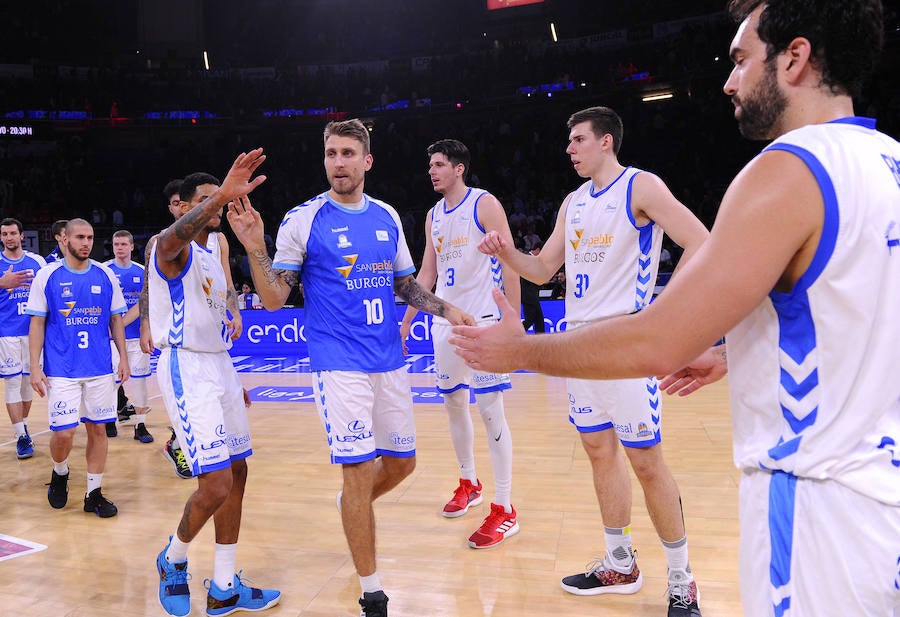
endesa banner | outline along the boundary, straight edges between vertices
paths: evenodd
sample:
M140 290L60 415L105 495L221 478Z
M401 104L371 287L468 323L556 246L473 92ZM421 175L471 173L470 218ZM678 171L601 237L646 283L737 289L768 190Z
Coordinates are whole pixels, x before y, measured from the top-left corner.
M305 313L303 309L285 308L274 312L263 310L245 310L241 312L243 323L243 335L232 344L231 355L277 355L282 354L307 355L307 345L304 331ZM434 354L430 334L432 315L420 312L414 320L411 326L409 339L407 343L410 354ZM548 333L567 329L564 314L564 302L560 300L541 301L545 319L545 328ZM396 319L399 324L406 310L406 305L396 305Z

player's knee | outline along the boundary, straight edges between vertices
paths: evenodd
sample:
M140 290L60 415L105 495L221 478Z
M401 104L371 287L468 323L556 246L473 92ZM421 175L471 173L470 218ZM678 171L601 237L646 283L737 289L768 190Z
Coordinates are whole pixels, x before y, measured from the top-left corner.
M12 404L22 402L23 379L21 374L16 376L7 378L5 380L5 403Z
M661 450L657 444L646 448L625 448L634 473L642 484L654 481L670 473L662 457Z
M502 393L498 391L493 392L479 393L475 394L476 403L483 418L487 421L491 419L503 410L501 403L501 399Z
M233 473L231 469L225 469L203 474L198 478L198 488L197 493L201 499L216 508L225 501L231 492L233 483Z
M621 455L618 440L615 433L610 429L600 431L579 433L580 435L583 447L592 465L608 465L613 458Z
M416 457L414 456L401 458L397 457L391 458L390 469L391 474L398 480L405 478L411 474L415 470L416 464Z

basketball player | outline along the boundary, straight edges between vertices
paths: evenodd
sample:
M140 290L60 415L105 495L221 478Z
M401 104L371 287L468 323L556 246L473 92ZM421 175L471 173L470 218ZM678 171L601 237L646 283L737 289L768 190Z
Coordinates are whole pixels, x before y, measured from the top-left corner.
M150 355L143 352L140 347L139 297L143 286L144 272L143 265L132 262L131 255L134 249L133 237L131 233L125 230L119 230L113 233L112 242L114 258L104 263L115 274L121 288L128 310L123 317L125 328L126 347L129 357L132 396L136 409L134 417L134 439L143 443L153 443L153 437L146 428L146 416L149 411L146 378L150 376ZM112 348L114 365L118 363L117 350Z
M853 99L879 58L883 37L882 6L878 0L824 0L820 2L742 0L731 3L731 13L740 24L729 51L735 66L723 89L733 102L739 127L745 138L775 140L737 175L725 194L711 237L653 305L636 315L612 319L560 335L527 338L512 320L491 331L467 329L457 341L471 366L493 370L528 368L550 373L608 379L668 373L684 365L727 331L735 462L742 471L740 509L741 535L740 578L744 615L804 617L839 614L871 617L900 616L900 381L897 377L900 351L900 143L875 130L875 120L853 115ZM698 371L708 375L716 355L708 352Z
M234 289L229 259L229 248L227 239L223 233L217 229L208 235L206 246L221 263L225 273L228 290L227 305L230 317L225 320L230 330L232 340L236 340L242 332L242 318L239 312L236 293ZM171 436L164 446L163 453L171 462L177 476L183 479L192 478L192 473L182 450L175 430L171 427ZM183 180L172 180L164 186L163 194L167 201L167 207L176 220L184 213L180 194ZM150 332L149 318L141 318L140 344L142 351L149 354L153 352L152 336ZM142 292L140 305L146 313L147 307L146 288L146 275ZM157 237L153 237L148 241L145 251L145 261L149 264L149 254ZM250 406L249 395L244 394L245 405Z
M498 259L479 252L476 247L486 232L496 232L512 243L512 238L505 212L497 199L485 190L467 187L466 183L471 159L468 148L457 140L443 139L428 147L430 178L435 191L443 196L427 214L425 227L426 243L421 268L416 280L424 289L435 289L435 295L467 310L482 324L496 323L501 313L491 297L491 289L500 286L517 311L520 297L519 274L506 275ZM512 440L503 405L503 390L511 388L508 374L474 372L454 353L447 341L450 335L450 325L445 318L435 317L431 330L435 359L436 387L443 396L449 422L450 435L457 458L460 478L452 498L443 508L442 515L451 518L463 516L470 507L482 503L482 485L476 476L473 427L469 409L469 388L473 391L486 430L495 483L495 496L488 515L479 528L468 539L469 546L476 549L495 546L520 531L516 513L511 502L512 467ZM408 306L401 325L401 338L405 341L417 309Z
M287 212L279 229L274 266L266 251L262 219L246 198L236 201L227 213L231 227L248 252L254 286L267 310L279 310L301 277L305 294L306 330L317 407L326 430L333 463L342 465L343 489L338 499L344 530L363 593L359 600L364 617L387 617L387 599L376 570L374 500L399 484L415 468L415 429L409 385L395 313L394 292L420 310L445 317L450 323L475 323L472 317L420 287L412 276L414 270L398 213L390 206L363 193L365 174L373 164L368 130L358 119L329 123L324 130L324 165L331 189Z
M102 494L101 486L107 455L108 442L104 424L116 421L115 394L115 379L125 382L130 374L121 315L126 311L125 302L114 274L105 266L90 259L94 238L93 228L86 220L76 218L68 221L63 237L66 244L64 258L38 271L32 283L25 311L31 318L29 333L29 352L32 388L42 397L48 396L49 421L51 430L50 449L53 469L47 495L51 507L61 510L67 503L69 469L67 461L79 421L84 423L87 435L87 491L84 501L84 510L105 518L117 515L117 507ZM110 332L120 355L116 376L113 375L110 345Z
M183 181L180 194L183 216L158 235L152 247L148 271L150 329L154 345L161 350L156 372L166 409L182 444L192 445L183 451L199 486L186 503L177 529L156 559L160 577L159 600L170 615L187 615L190 610L187 559L188 546L211 517L215 527L214 570L208 586L207 615L224 615L239 610L262 611L280 602L280 591L251 588L236 573L236 553L248 467L246 460L252 453L250 429L239 380L228 353L232 339L226 322L227 284L221 261L206 247L208 238L218 227L223 206L238 194L247 194L266 179L264 175L249 179L265 158L261 148L238 156L221 186L217 178L205 173L190 174Z
M523 254L498 233L487 233L481 245L487 253L497 255L525 278L540 284L550 279L564 262L567 281L566 314L568 329L577 330L598 319L640 311L649 303L655 283L664 231L684 249L685 259L690 259L709 234L696 217L672 195L664 183L656 175L620 164L617 157L624 133L620 117L607 107L592 107L573 114L568 121L569 139L567 150L577 174L588 180L563 200L555 228L539 255ZM620 442L642 487L652 520L667 556L669 617L700 615L696 586L690 566L679 489L662 456L660 394L654 376L611 382L580 379L568 380L570 420L575 426L591 462L594 484L605 528L606 554L588 565L585 572L563 578L563 589L577 595L636 593L642 587L642 577L633 555L631 536L631 489L627 469L619 447Z
M28 331L31 317L24 312L30 285L35 273L46 264L44 257L22 250L22 223L15 218L5 218L0 223L0 238L3 248L0 258L0 271L4 272L0 280L0 289L5 289L6 293L0 293L0 376L5 380L6 406L17 439L16 444L17 458L22 459L33 457L34 446L26 424L33 398L33 391L30 385L30 367L28 343Z

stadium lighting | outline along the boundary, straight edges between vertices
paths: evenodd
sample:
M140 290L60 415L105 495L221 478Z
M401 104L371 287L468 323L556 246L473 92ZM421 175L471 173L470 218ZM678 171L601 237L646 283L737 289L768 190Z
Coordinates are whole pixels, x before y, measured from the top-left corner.
M670 90L664 90L666 91L661 91L647 94L641 97L642 102L649 102L670 99L674 97L674 93Z
M208 71L210 70L210 67L208 53L205 49L203 52L204 69Z
M553 42L556 43L558 42L558 38L554 22L550 22L550 30Z

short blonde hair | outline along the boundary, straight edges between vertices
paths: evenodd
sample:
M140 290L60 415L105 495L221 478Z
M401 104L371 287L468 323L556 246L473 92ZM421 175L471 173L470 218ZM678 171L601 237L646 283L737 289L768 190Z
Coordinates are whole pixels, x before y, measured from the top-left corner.
M327 124L324 130L323 141L334 135L348 137L359 141L363 147L363 154L367 156L370 152L370 139L368 130L360 120L356 119L341 121L332 121Z

